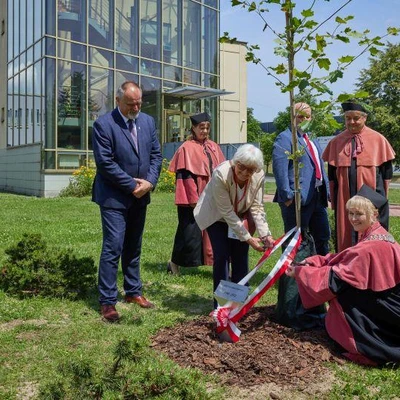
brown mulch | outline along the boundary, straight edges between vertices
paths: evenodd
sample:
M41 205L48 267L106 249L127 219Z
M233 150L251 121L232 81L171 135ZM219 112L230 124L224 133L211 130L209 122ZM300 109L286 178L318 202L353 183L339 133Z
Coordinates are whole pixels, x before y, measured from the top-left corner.
M152 347L165 353L168 357L184 367L191 367L199 369L209 374L217 374L223 384L247 387L271 383L281 386L296 388L316 382L316 377L322 377L329 373L326 361L333 361L343 364L344 360L335 352L333 343L324 330L298 332L278 324L273 320L274 306L254 307L237 325L242 332L239 342L235 343L222 342L214 331L214 324L211 317L204 316L161 331L153 338Z

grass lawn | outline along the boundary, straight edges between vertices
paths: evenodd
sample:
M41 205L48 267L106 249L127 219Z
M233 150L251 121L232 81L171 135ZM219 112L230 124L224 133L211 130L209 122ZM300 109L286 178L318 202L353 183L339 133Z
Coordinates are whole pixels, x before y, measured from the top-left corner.
M173 203L173 194L155 193L149 208L144 236L141 269L144 292L158 307L153 310L144 310L132 305L118 303L117 308L123 317L119 324L108 324L101 321L98 312L97 294L94 289L90 297L80 301L70 301L58 299L31 298L19 299L0 291L0 399L34 399L41 387L65 380L66 370L62 367L68 361L90 365L93 374L98 375L111 368L115 360L115 347L122 339L132 343L140 343L144 350L146 362L130 371L126 383L134 382L146 374L165 375L165 371L171 371L166 379L171 379L173 372L176 385L184 385L189 394L174 396L169 390L158 396L136 398L185 399L220 399L228 397L229 389L213 383L216 379L191 370L183 370L147 346L152 335L160 329L200 315L207 315L212 310L212 271L210 267L184 269L180 276L166 275L166 264L170 257L177 221L176 209ZM22 233L41 233L49 245L72 249L77 256L90 256L98 263L101 241L101 231L98 207L87 198L66 198L44 199L6 194L0 194L1 207L0 212L0 267L5 258L4 250L22 238ZM333 387L327 398L387 399L400 397L400 374L391 368L376 369L364 368L350 364L330 366L339 383ZM283 230L279 209L276 204L268 203L266 207L268 220L275 237L281 236ZM257 274L250 284L257 285L274 264L275 258ZM275 304L277 295L277 288L272 288L262 299L262 304ZM391 218L391 233L400 241L400 219ZM106 399L123 399L111 390L100 397ZM261 254L251 251L250 265L255 265ZM400 199L400 191L392 190L390 195ZM274 187L267 184L267 193L273 193ZM95 398L82 393L82 398ZM57 398L71 398L66 395Z

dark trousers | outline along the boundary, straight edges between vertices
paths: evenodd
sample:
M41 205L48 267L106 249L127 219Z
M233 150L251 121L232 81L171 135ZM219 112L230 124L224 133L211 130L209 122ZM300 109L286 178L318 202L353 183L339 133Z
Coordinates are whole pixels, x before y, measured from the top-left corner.
M142 286L140 278L140 259L142 240L142 236L145 222L146 210L146 206L142 207L132 207L129 209L113 209L104 207L100 207L103 235L103 242L99 268L98 285L100 296L99 298L100 304L115 304L117 300L118 289L117 288L117 276L119 260L121 259L122 270L124 278L123 287L126 295L133 296L141 295Z
M248 272L248 258L249 246L246 242L242 242L238 240L228 238L228 225L224 222L218 221L211 225L207 230L211 243L214 256L213 273L213 286L214 292L221 280L229 280L229 263L231 263L231 282L238 283ZM214 308L217 308L217 303L214 299Z
M314 240L317 254L322 255L326 255L329 251L330 230L327 210L322 201L322 193L316 189L313 198L310 203L301 207L301 228L306 231L309 231ZM284 224L285 233L296 226L295 203L294 202L287 208L284 203L279 203Z

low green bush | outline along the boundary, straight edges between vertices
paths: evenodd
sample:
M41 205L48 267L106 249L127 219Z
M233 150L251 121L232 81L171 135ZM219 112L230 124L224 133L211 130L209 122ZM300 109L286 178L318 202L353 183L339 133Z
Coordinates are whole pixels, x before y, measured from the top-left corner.
M181 369L169 361L156 357L154 353L147 349L147 344L137 343L122 339L116 345L113 352L113 360L105 361L103 368L99 368L86 359L69 359L58 366L58 377L56 381L40 384L38 399L42 400L69 399L83 400L94 399L154 399L173 400L177 399L194 400L209 400L221 398L217 390L205 389L205 379L200 372L192 369Z
M40 234L24 234L21 241L5 250L7 258L0 270L0 288L8 293L16 295L37 295L47 297L59 297L72 299L84 297L90 289L95 288L96 280L96 267L91 257L77 258L70 250L53 248L49 248Z
M164 159L163 160L162 167L159 179L156 187L156 191L161 192L167 193L171 193L175 191L175 173L171 172L168 170L169 164L168 160Z
M83 166L78 169L74 171L72 176L67 187L60 191L60 197L82 197L91 195L94 178L96 173L95 169L89 167Z

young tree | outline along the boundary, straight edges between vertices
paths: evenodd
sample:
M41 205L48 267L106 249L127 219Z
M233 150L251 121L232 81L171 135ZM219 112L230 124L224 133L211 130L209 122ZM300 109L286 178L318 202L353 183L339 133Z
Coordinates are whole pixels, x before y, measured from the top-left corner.
M377 58L370 59L370 64L368 68L362 70L357 85L360 90L367 91L369 95L367 102L371 107L373 111L369 118L368 125L378 131L383 133L390 142L399 158L400 152L400 138L399 134L400 130L400 45L388 44L387 50L378 52Z
M263 31L274 35L278 44L275 48L275 54L283 57L285 61L273 67L266 66L256 55L259 45L248 45L246 60L261 65L266 71L268 76L273 77L283 93L288 93L289 100L291 127L293 139L293 153L287 156L294 160L294 169L296 194L295 198L297 227L300 227L300 200L298 158L302 153L302 149L297 149L294 103L295 105L295 92L301 92L308 88L316 96L326 95L331 96L330 100L320 101L315 110L323 112L331 105L333 95L328 85L343 77L344 71L353 61L368 51L373 56L378 53L378 47L384 45L381 40L388 35L396 35L400 32L398 28L388 28L386 35L369 37L371 31L357 32L347 25L354 17L350 15L343 17L338 15L352 0L344 1L340 7L333 7L330 15L320 22L315 19L315 6L318 0L309 0L304 8L290 0L261 0L257 1L241 0L230 0L233 7L241 7L248 11L257 13L262 21L263 25ZM359 51L353 55L344 55L332 63L332 59L327 55L327 47L334 42L350 44ZM267 21L266 16L270 7L280 7L284 20L284 28L280 33L274 25L277 21ZM339 96L337 100L341 102L353 97L364 97L368 95L365 91L352 94L344 94ZM299 54L306 55L308 65L303 69L299 69L295 61ZM335 27L329 32L322 33L321 28L326 26L327 22L334 22ZM220 42L235 42L236 38L231 39L226 31Z

